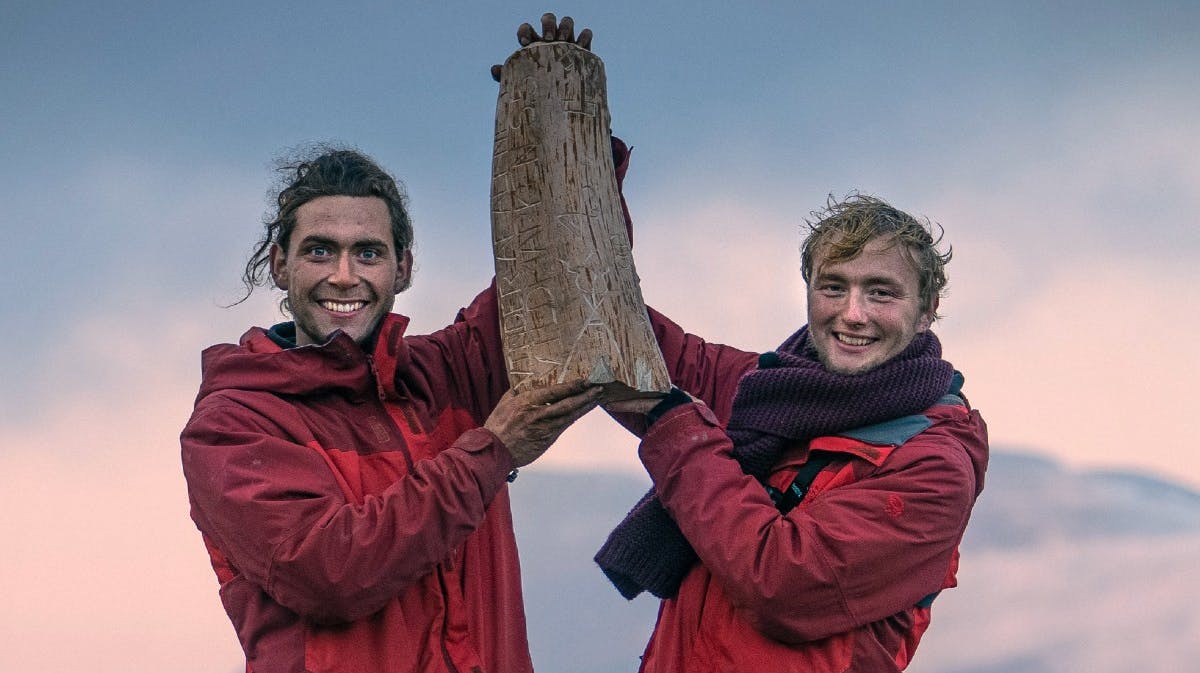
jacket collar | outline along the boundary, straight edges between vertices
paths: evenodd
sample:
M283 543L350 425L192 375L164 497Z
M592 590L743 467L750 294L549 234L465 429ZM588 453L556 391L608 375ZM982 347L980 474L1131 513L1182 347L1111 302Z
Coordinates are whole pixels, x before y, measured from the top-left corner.
M279 394L304 395L324 391L337 391L356 397L372 394L396 394L394 381L397 370L407 365L409 358L403 335L409 321L404 315L388 314L377 331L371 358L351 337L338 331L324 344L285 348L278 340L290 331L284 326L275 326L270 331L254 326L242 336L238 345L220 344L206 349L202 355L203 378L198 399L217 391L230 389L267 391Z
M799 464L806 461L810 452L816 450L847 454L865 460L878 468L892 452L911 439L954 412L954 407L965 407L963 400L955 394L949 393L925 413L900 417L880 423L853 429L834 435L818 437L810 441L807 446L800 446L788 452L780 464Z

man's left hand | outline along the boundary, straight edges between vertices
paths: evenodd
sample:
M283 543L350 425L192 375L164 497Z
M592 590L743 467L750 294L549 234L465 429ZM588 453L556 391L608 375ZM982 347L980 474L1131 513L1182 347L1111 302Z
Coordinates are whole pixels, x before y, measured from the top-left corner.
M541 34L529 23L522 23L517 30L517 36L520 46L524 47L537 42L572 42L589 51L593 35L590 29L584 28L576 37L573 18L565 15L560 22L553 13L545 13L541 18ZM498 83L501 79L502 66L497 64L491 67L492 78Z

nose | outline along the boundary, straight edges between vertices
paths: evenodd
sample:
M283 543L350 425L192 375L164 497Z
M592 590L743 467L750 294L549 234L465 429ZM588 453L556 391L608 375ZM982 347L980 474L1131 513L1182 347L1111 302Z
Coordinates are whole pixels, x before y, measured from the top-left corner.
M351 287L357 284L358 279L352 255L346 254L340 254L334 268L331 274L327 280L332 285L339 287Z
M866 301L866 296L861 290L853 289L847 294L845 303L842 308L841 315L842 319L848 324L862 324L867 322Z

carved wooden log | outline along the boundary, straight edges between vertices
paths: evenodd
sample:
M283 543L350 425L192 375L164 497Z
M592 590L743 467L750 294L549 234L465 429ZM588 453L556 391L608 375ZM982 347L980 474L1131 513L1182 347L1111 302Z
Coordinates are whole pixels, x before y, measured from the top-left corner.
M669 377L647 317L620 206L610 145L605 73L602 61L591 52L569 43L538 43L518 50L503 66L496 118L492 187L492 228L504 352L512 388L523 390L579 378L606 385L609 400L660 394L670 389Z

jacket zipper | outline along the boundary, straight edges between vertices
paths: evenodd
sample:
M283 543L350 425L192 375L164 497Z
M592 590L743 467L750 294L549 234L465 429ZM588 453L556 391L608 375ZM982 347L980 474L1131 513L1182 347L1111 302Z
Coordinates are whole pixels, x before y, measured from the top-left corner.
M377 399L384 416L390 423L398 434L401 452L405 459L408 471L411 472L416 465L409 447L406 434L400 426L394 414L390 413L373 356L368 354L366 358L368 366L375 384ZM415 418L411 417L411 409L405 404L397 404L392 406L399 409L409 428L412 436L420 433L415 425Z

